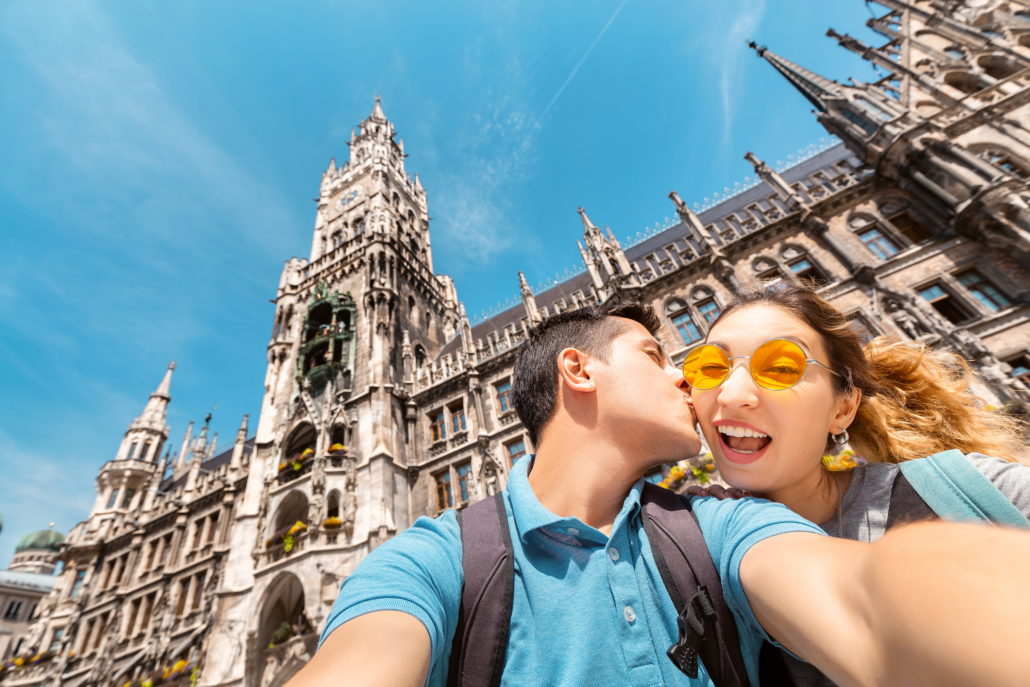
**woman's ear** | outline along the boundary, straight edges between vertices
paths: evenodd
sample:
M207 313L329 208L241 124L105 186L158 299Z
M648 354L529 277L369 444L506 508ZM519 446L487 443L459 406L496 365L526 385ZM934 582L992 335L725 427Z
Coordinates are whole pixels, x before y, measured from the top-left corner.
M830 427L831 433L838 434L847 429L853 422L861 401L862 395L862 390L853 387L850 393L838 397L836 404L836 413Z
M596 390L596 383L591 374L590 363L591 359L589 355L574 348L565 348L558 354L558 364L559 374L564 384L572 390L583 393L590 393Z

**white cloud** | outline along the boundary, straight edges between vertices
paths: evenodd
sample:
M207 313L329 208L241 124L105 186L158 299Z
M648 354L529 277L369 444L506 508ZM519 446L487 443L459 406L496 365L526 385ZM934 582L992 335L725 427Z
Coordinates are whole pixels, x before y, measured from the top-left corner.
M717 64L719 75L719 91L724 115L723 124L723 139L725 143L729 138L732 126L743 92L740 87L743 71L743 60L751 53L746 44L748 40L752 39L765 13L765 0L739 0L739 2L730 2L720 6L722 17L733 18L727 32L716 32L718 40L709 47Z

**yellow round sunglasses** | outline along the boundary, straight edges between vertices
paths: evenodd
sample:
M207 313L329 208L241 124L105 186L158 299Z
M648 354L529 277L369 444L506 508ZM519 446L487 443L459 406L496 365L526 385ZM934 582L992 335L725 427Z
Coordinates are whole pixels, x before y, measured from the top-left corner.
M720 346L713 344L702 344L690 350L682 366L684 378L691 387L700 390L708 390L716 388L726 380L730 371L730 361L737 359L749 359L749 371L756 384L767 390L787 390L802 381L810 363L818 366L839 377L843 376L816 360L808 358L802 348L795 342L784 339L773 339L760 345L751 356L729 356Z

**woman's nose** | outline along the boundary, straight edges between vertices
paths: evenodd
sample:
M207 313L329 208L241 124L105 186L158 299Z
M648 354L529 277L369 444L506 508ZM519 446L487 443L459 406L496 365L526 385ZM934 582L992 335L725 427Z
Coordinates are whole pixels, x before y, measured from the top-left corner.
M728 407L755 407L758 403L758 390L746 365L737 365L730 370L727 378L719 388L719 402Z

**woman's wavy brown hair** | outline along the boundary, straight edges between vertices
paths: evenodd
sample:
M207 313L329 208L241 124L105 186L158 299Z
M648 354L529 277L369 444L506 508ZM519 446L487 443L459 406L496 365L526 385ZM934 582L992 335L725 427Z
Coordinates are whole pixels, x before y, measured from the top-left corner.
M842 376L833 378L838 394L847 393L849 382L863 393L854 422L848 429L851 447L867 461L893 463L925 457L949 449L980 453L1020 463L1026 427L1018 419L992 410L969 389L974 376L966 361L955 353L933 350L918 342L903 341L881 336L864 345L852 323L837 309L806 286L779 284L777 289L759 287L742 291L723 309L718 321L734 311L754 305L777 306L803 321L821 336L829 358L828 365ZM827 450L834 445L828 435Z

